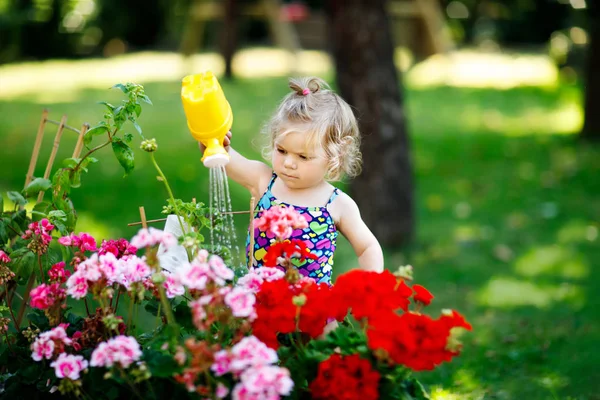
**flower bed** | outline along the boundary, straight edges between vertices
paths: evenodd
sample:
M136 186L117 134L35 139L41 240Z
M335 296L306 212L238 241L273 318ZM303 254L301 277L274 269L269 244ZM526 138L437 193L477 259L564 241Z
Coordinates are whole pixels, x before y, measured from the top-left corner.
M99 244L87 233L75 233L76 216L68 195L90 162L91 154L105 145L92 148L82 159L67 159L51 181L35 180L22 193L8 193L16 208L6 211L0 202L0 283L2 287L0 327L4 343L1 355L0 395L42 398L63 395L97 399L138 398L263 399L418 399L429 398L419 383L410 376L411 371L430 370L460 354L457 332L472 328L458 312L445 309L437 319L422 312L434 297L422 286L411 284L411 267L380 273L354 270L340 276L332 287L299 275L290 260L313 256L302 241L288 239L292 228L303 225L302 216L289 209L276 208L264 213L257 223L259 229L271 231L278 239L266 257L269 266L250 271L229 268L229 249L204 244L201 232L220 218L200 203L185 203L172 197L164 212L177 214L185 225L195 227L179 238L155 228L141 229L132 239L105 240ZM126 172L134 165L127 141L118 137L121 125L129 119L142 134L136 119L141 113L140 99L149 102L140 85L117 85L129 97L120 108L109 105L108 118L85 135L88 145L94 136L105 135ZM179 244L184 245L190 258L171 273L160 267L160 254ZM154 328L140 334L135 330L137 310L141 306L156 316ZM51 191L53 200L38 204L30 214L21 208L29 197L36 197L39 191ZM144 139L141 147L153 157L157 143Z

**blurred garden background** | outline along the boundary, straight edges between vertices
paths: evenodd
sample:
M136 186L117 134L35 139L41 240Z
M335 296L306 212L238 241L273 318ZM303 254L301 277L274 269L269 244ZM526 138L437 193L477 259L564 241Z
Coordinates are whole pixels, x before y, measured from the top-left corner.
M600 343L600 144L600 85L598 81L600 49L600 17L593 0L516 0L312 1L95 0L0 0L0 191L8 208L7 190L22 190L43 109L49 109L48 119L57 121L66 114L68 125L77 129L100 122L105 109L98 102L120 103L123 94L110 86L127 82L142 83L154 105L145 106L139 121L145 136L158 139L157 159L178 199L208 202L209 172L200 162L200 151L188 132L180 98L181 77L209 69L216 73L234 112L233 147L249 157L260 157L261 127L287 90L287 76L311 74L323 77L355 106L363 124L366 177L383 176L383 187L370 187L367 181L343 182L339 185L356 196L362 212L378 231L395 233L379 239L385 244L386 268L393 270L408 263L414 266L415 280L436 294L431 309L455 308L467 316L475 330L464 337L464 352L456 361L419 376L435 399L600 399L600 355L594 350ZM131 144L135 154L135 170L126 177L109 147L100 152L72 196L79 217L77 230L92 233L96 239L132 237L139 228L127 225L140 220L138 206L144 206L148 219L160 218L167 194L135 136ZM365 25L374 23L367 17L384 14L388 22L367 39L383 38L382 59L358 46L354 52L347 30L361 32L356 22L356 10L376 9L365 13ZM378 164L370 154L381 150L382 135L375 120L390 117L403 146L397 163ZM357 259L343 238L335 259L335 275L357 266ZM35 176L42 176L57 127L47 124ZM365 87L390 89L393 108L361 98ZM54 168L72 154L77 133L65 129ZM250 196L234 182L229 186L234 210L248 210ZM236 216L239 246L243 246L249 216ZM384 72L388 63L394 73L360 74L362 66ZM381 196L388 206L383 215L372 212ZM394 188L402 189L396 203Z

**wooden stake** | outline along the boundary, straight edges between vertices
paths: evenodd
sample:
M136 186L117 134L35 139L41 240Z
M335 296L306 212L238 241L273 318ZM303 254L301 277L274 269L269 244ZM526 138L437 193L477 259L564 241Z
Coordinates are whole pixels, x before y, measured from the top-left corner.
M72 158L79 158L81 151L83 147L83 140L85 135L89 128L89 124L85 123L84 123L79 133L78 139L73 153Z
M49 179L52 168L58 149L64 128L67 120L67 116L63 115L60 122L55 138L51 154L47 164L45 173L44 174L44 179ZM44 192L40 191L37 201L38 203L42 201L44 196Z
M146 218L145 210L143 206L140 206L139 208L141 220L142 227L147 230L148 226Z
M33 179L33 175L38 158L44 132L44 128L47 120L48 110L44 108L38 129L34 146L32 156L30 160L29 168L26 177L25 184L26 188Z
M250 240L249 245L248 266L249 270L253 268L254 254L254 216L255 215L254 210L256 201L253 195L250 200L250 220L249 229L249 238Z

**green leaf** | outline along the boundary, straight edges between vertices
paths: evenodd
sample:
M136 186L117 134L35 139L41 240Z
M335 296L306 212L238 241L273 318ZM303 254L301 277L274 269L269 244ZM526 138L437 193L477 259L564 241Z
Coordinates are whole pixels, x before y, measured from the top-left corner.
M177 372L181 369L178 364L174 360L172 355L165 354L161 352L157 351L145 351L144 358L151 373L153 377L158 377L169 378L173 376L173 374Z
M116 84L110 89L119 88L122 92L127 94L129 90L127 88L125 85L118 83L120 84Z
M4 200L2 194L0 194L0 213L4 212L3 211L4 204Z
M142 111L142 107L139 103L135 103L135 107L134 110L135 112L137 117L139 118L139 115L140 117Z
M79 158L67 158L62 161L62 165L64 168L68 168L72 169L76 167L80 160Z
M56 221L66 221L67 217L65 212L61 210L53 210L48 213L48 217L53 224Z
M77 171L70 171L69 178L70 176L70 184L71 188L79 188L81 185L81 171L79 170Z
M111 104L107 102L103 101L101 101L97 103L102 104L106 106L110 112L114 112L113 111L115 107Z
M9 237L7 229L7 219L2 218L4 219L0 219L0 245L3 245L9 242Z
M93 137L96 136L102 135L108 132L109 132L109 127L103 122L100 123L100 124L92 128L85 133L84 138L84 143L88 146L91 142Z
M132 150L124 141L119 138L115 138L112 143L112 147L116 157L119 162L125 171L125 177L134 169L134 154Z
M24 230L27 225L27 214L26 210L19 210L19 211L15 213L11 216L10 221L11 225L18 230Z
M42 202L36 204L33 209L32 212L32 220L40 220L45 217L48 215L46 215L49 205L50 207L50 202L46 201L42 201Z
M133 135L129 133L125 133L127 134L124 134L124 138L125 142L130 143L133 139Z
M63 197L63 194L69 194L71 186L70 181L70 170L64 169L60 169L54 173L52 184L53 184L53 190L52 194L53 196L53 200L56 204L56 202Z
M26 197L37 195L40 191L44 192L51 187L51 182L49 179L39 178L35 178L23 191Z
M27 204L27 200L18 192L14 191L8 191L7 194L8 198L17 205L21 206Z
M12 261L12 264L16 267L14 271L17 276L24 278L28 278L34 271L34 266L36 259L35 254L27 248L23 248L14 252L9 255ZM14 255L18 252L24 254ZM19 250L24 250L21 252Z
M122 106L120 106L115 109L114 116L114 122L116 126L117 129L120 129L125 121L127 120L126 109Z
M136 121L132 121L132 123L133 125L140 135L142 134L142 130L138 123Z
M152 105L152 103L148 96L146 95L142 95L138 97L140 98L138 99L140 99L148 104Z

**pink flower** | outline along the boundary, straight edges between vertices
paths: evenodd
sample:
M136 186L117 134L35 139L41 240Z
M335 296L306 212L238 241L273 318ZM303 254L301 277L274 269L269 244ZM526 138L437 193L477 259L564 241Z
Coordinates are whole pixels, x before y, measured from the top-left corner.
M108 253L112 253L117 259L130 255L135 255L137 251L137 248L133 246L125 239L122 238L117 240L102 240L101 247L98 253L101 256Z
M234 273L231 269L226 266L221 257L214 255L209 259L208 263L214 273L214 275L217 279L214 280L220 285L224 284L224 280L232 280L234 277Z
M204 322L207 316L206 309L205 311L205 306L209 304L212 300L212 295L205 295L196 300L188 303L191 310L192 316L192 320L195 326L200 330L205 329Z
M74 274L69 277L66 283L67 289L67 294L76 299L80 299L86 296L89 288L88 281L84 275L77 270Z
M212 280L213 272L207 263L200 262L196 259L191 264L189 263L184 264L177 272L180 282L185 286L190 289L204 290L209 280Z
M240 287L236 287L225 296L225 302L228 307L232 310L232 314L236 317L252 317L255 313L254 307L256 300L255 295L250 291L244 288Z
M8 264L11 260L7 254L2 250L0 250L0 263Z
M220 350L214 354L214 362L212 366L211 365L211 369L215 374L217 376L221 376L230 372L230 366L232 358L228 351L224 350Z
M42 284L35 288L30 291L30 303L31 307L40 309L44 310L52 306L55 300L51 296L50 288L47 284Z
M143 282L146 278L150 276L152 272L150 267L146 263L144 258L140 258L136 256L131 256L120 260L119 259L120 266L120 270L117 282L129 289L132 283L139 282Z
M31 345L32 357L35 361L39 361L43 359L51 359L55 351L61 354L64 350L64 347L72 345L72 340L67 335L65 330L66 324L61 324L49 331L44 332L39 335Z
M290 394L294 384L287 369L275 366L265 365L250 368L243 372L241 376L241 381L234 389L232 396L233 400L264 399L278 399L282 396L285 396Z
M61 261L53 265L48 272L48 274L51 280L58 283L64 283L71 274L71 272L65 269L65 262Z
M168 298L172 298L183 295L185 292L185 288L181 283L177 275L172 274L165 271L162 272L166 276L166 280L164 283L165 291Z
M237 281L237 285L245 288L255 293L257 292L261 284L266 281L269 282L277 280L284 278L285 274L284 272L277 268L271 267L259 267L261 268L252 269L249 273L242 277Z
M288 239L291 235L294 229L305 229L308 225L306 219L303 215L299 213L291 206L283 206L279 207L273 207L263 212L261 216L254 221L254 227L259 229L259 230L272 232L277 237L282 240Z
M232 358L230 366L231 371L235 373L239 373L252 366L265 365L271 364L278 361L278 357L276 351L268 347L262 342L254 336L249 336L244 338L231 349L231 354Z
M162 244L165 251L170 247L177 244L177 240L171 233L156 229L151 227L147 229L141 229L131 240L131 245L139 249L139 248L150 247Z
M105 342L101 342L93 352L91 356L90 366L95 367L111 367L114 365L119 365L123 368L127 368L141 357L142 353L140 346L135 339L134 337L119 335Z
M32 353L32 357L34 361L40 361L45 358L46 359L51 359L54 351L55 346L54 341L46 338L38 338L31 344Z
M218 399L222 399L226 397L229 393L229 389L226 386L219 382L217 386L215 394Z
M54 367L56 376L59 378L66 378L72 380L78 380L80 377L80 373L87 368L88 364L87 360L82 357L84 356L61 353L55 361L50 364L51 367Z

